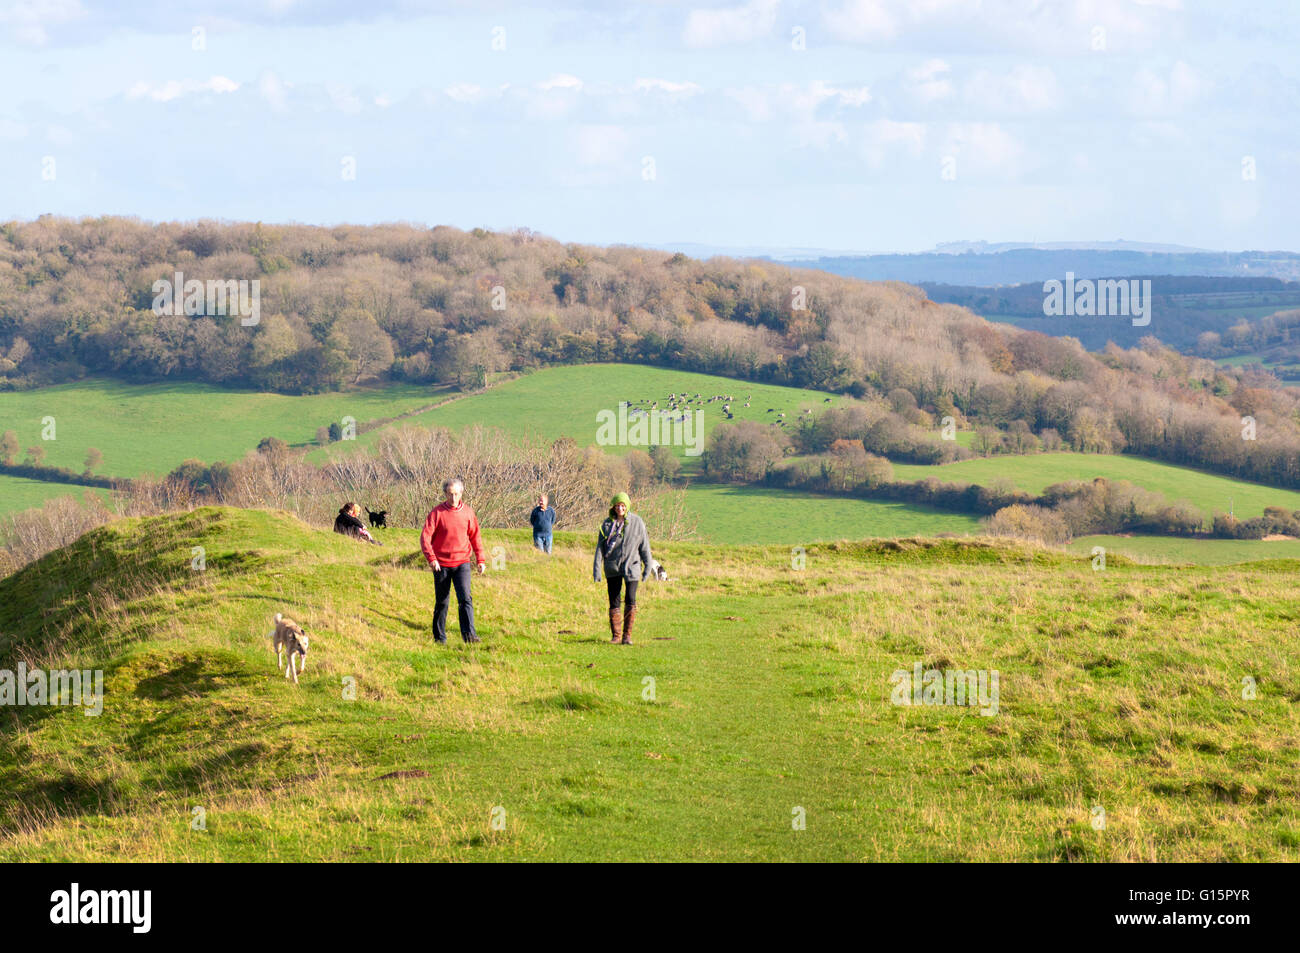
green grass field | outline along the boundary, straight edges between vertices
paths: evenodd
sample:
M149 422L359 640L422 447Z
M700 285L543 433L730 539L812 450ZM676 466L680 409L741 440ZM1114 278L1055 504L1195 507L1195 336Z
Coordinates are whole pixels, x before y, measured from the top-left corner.
M726 378L641 366L608 364L555 367L500 381L483 392L466 394L405 386L321 396L298 397L225 391L198 385L132 385L95 381L3 396L4 428L19 429L23 447L39 440L40 417L55 416L58 439L44 443L51 463L79 468L87 446L98 446L106 457L100 472L132 475L167 472L183 459L236 459L269 434L299 445L312 439L317 426L347 414L364 423L439 402L440 406L402 421L460 429L477 424L500 427L517 435L549 440L568 435L584 446L596 440L596 411L616 408L620 399L645 402L672 393L731 393L737 418L770 421L781 411L792 428L804 407L818 411L848 400L813 391L740 382ZM800 545L809 541L979 532L977 518L904 504L790 494L766 489L695 484L686 493L701 541ZM895 464L895 479L912 480L933 476L946 481L988 482L1005 477L1031 493L1065 479L1123 478L1176 499L1188 499L1208 514L1232 504L1239 517L1258 515L1270 503L1300 509L1300 494L1134 457L1063 453L983 458L937 467ZM1287 544L1167 541L1126 544L1137 559L1215 563L1292 555ZM0 475L0 513L19 511L61 495L82 496L85 489ZM376 442L384 427L309 453L316 462ZM722 420L719 403L705 405L705 434ZM699 458L682 454L687 473L697 472ZM957 440L968 446L973 432L960 431Z
M420 424L444 427L457 431L472 425L499 427L513 434L551 440L569 436L581 446L597 444L597 413L602 410L617 411L620 399L632 403L658 400L662 409L669 393L729 394L737 398L731 405L737 421L745 419L767 422L775 421L777 413L767 413L768 407L786 415L786 427L792 429L801 408L822 409L847 403L851 399L818 391L738 381L730 378L638 365L594 364L545 368L460 398L412 419ZM723 419L721 402L703 405L703 440ZM349 451L354 444L338 443L314 452L310 459L323 460L328 455ZM365 446L376 441L383 432L382 428L359 436L355 445ZM682 447L682 460L687 469L693 469L699 457L687 455ZM613 453L623 453L632 447L615 445L604 448ZM751 408L744 408L745 395L751 395Z
M0 397L0 430L15 430L22 450L38 444L46 450L45 464L82 471L87 448L98 447L104 458L96 473L131 478L148 472L161 477L188 457L210 462L239 459L265 436L275 436L295 445L315 440L316 429L349 415L359 422L390 417L444 399L446 395L426 387L393 384L381 389L301 396L226 390L196 383L134 385L104 380L90 380L34 390L7 393ZM43 417L54 417L56 440L42 440Z
M687 510L698 519L696 534L703 541L724 544L758 543L795 545L819 541L852 540L880 537L933 536L940 534L971 534L979 531L979 517L895 502L850 499L740 485L693 484L686 490Z
M92 492L106 498L109 491L96 488L34 480L0 473L0 515L41 506L47 500L63 496L70 496L80 501L86 492Z
M1138 567L1113 557L1100 573L1085 558L977 540L809 545L804 569L792 568L788 547L664 545L675 581L644 586L633 647L607 645L603 587L591 582L588 538L559 533L553 558L532 551L523 532L488 532L506 560L474 583L482 646L431 646L427 629L434 582L413 557L414 531L390 531L379 550L274 513L204 509L189 514L116 522L0 582L0 667L103 668L103 714L54 706L0 708L0 861L601 860L1293 861L1300 855L1297 695L1295 563L1218 569ZM892 705L890 673L922 668L998 671L997 714L985 718L972 707ZM297 688L277 673L267 636L275 611L291 613L312 635L309 663ZM191 570L192 546L206 547L206 571ZM1104 830L1089 824L1096 806L1106 810ZM1243 698L1244 677L1256 679L1255 698Z
M1300 492L1279 489L1134 456L1069 453L1046 453L1021 456L1001 455L936 466L894 464L895 480L913 481L934 477L942 481L986 484L1005 478L1026 492L1039 493L1049 485L1070 480L1090 480L1096 477L1128 481L1164 495L1171 501L1186 500L1201 509L1209 519L1217 511L1228 512L1230 499L1235 514L1241 519L1261 515L1266 505L1279 505L1291 510L1300 509Z
M1141 535L1127 536L1097 535L1077 538L1066 547L1072 552L1091 553L1093 546L1103 546L1108 554L1115 553L1141 563L1152 564L1169 564L1224 565L1274 559L1300 559L1300 540L1261 540L1195 539Z

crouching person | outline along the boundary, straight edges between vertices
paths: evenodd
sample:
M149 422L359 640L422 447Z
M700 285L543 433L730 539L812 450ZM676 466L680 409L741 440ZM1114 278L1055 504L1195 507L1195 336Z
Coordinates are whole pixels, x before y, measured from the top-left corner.
M630 500L628 494L620 492L612 498L608 518L603 522L598 535L593 566L593 579L599 583L603 567L606 578L609 602L609 619L611 643L629 645L636 613L638 583L644 580L652 559L647 530L641 518L629 512Z
M359 518L360 508L356 503L348 502L341 508L334 522L334 531L376 545L384 545L379 541L374 539Z

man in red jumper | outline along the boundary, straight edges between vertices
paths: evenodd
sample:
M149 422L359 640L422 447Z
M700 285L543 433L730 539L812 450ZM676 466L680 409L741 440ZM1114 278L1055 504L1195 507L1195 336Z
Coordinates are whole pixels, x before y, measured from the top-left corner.
M486 569L478 522L473 509L462 501L463 485L459 479L444 481L443 490L445 500L429 513L421 534L421 548L435 576L435 606L432 625L435 641L439 644L446 644L445 626L450 590L454 586L456 592L460 632L465 643L481 642L475 631L471 590L471 546L479 574L485 573Z

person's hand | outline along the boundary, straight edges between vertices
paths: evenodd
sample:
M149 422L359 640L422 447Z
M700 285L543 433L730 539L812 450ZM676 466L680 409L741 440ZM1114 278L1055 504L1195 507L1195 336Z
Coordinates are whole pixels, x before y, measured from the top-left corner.
M431 570L436 573L441 569L440 565L436 559L430 565Z
M480 575L484 574L486 571L486 564L482 562L477 564L477 570Z

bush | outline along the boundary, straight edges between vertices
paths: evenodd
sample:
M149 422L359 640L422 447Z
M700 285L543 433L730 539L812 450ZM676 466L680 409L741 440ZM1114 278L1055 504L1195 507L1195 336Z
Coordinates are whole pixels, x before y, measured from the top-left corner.
M1015 504L999 510L987 521L986 528L990 534L1028 540L1034 540L1053 545L1064 544L1071 539L1070 530L1060 515L1048 508L1034 504Z
M719 424L710 435L708 448L703 455L704 471L713 478L731 481L755 481L763 479L771 468L781 461L788 442L784 434L774 433L774 429L753 421L741 421L736 424Z

